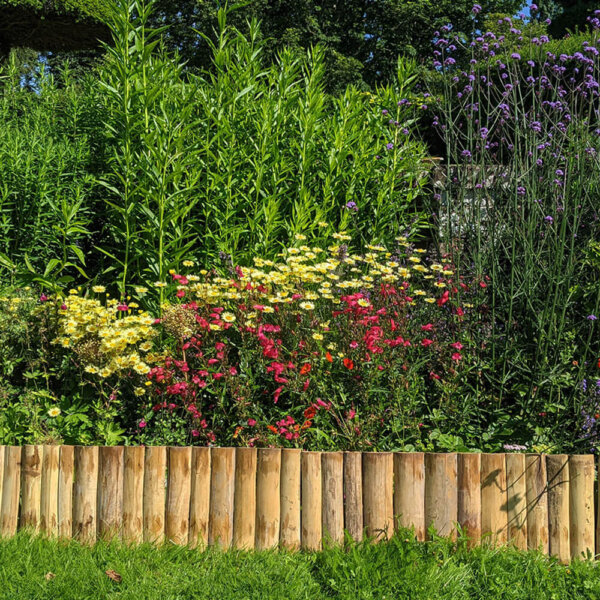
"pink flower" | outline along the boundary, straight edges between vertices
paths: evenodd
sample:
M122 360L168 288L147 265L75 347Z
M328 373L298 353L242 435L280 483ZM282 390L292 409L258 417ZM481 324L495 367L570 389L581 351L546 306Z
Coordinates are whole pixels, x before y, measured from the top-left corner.
M421 344L423 347L427 347L433 343L433 340L426 338L422 340Z
M191 431L192 436L194 437L198 437L200 434L201 433L197 430L195 429Z
M63 310L67 310L67 305L63 303L62 305L61 303L60 309Z
M120 304L117 306L117 310L122 312L126 312L130 309L129 308L126 304Z
M450 344L450 346L458 351L462 350L463 346L464 347L460 342L456 342L452 344Z
M433 328L434 327L432 323L427 323L429 324L423 325L421 326L421 330L424 331L431 331Z
M182 298L184 297L186 293L185 290L178 290L176 293L176 297L178 298Z
M45 302L49 300L48 296L43 293L42 293L39 299L40 302Z
M256 425L257 421L255 419L251 418L250 417L247 421L248 426L253 427Z
M456 361L460 361L462 357L460 353L457 352L452 354L452 360Z
M139 424L139 428L145 428L147 424L144 420L141 420Z
M353 409L352 409L347 412L347 419L352 419L355 417L356 413L357 412Z

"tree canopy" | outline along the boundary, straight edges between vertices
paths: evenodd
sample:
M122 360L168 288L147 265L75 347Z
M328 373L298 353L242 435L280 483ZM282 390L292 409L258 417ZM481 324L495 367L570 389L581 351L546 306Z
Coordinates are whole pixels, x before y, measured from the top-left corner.
M233 7L228 16L229 23L245 30L247 22L254 18L260 19L262 34L266 39L269 58L274 58L280 50L287 46L303 49L320 43L325 48L330 91L343 90L350 83L364 87L371 87L394 79L398 54L410 55L425 63L429 60L434 32L445 24L452 23L454 30L468 33L475 27L480 27L489 16L499 13L513 15L522 7L522 0L478 0L481 9L477 15L473 14L473 0L263 0L249 0ZM108 28L104 25L110 13L110 0L0 0L0 56L13 46L26 46L40 51L49 50L55 52L89 50L97 46L97 40L109 40ZM166 25L165 40L168 47L178 52L190 69L210 69L210 46L199 32L212 38L217 27L217 12L223 2L216 0L156 0L152 20L153 25ZM556 17L549 31L556 35L563 35L566 28L585 24L585 19L597 4L597 0L539 0L539 18Z
M11 47L22 46L41 51L49 50L58 51L84 50L97 46L98 39L109 39L109 33L104 21L110 12L107 0L0 0L0 55L6 55Z

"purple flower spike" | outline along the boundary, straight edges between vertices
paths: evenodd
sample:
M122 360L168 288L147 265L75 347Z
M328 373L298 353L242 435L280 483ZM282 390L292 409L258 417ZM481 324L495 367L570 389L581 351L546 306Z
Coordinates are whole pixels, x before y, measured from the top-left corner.
M597 320L597 316L593 315L595 314L591 314L587 316L587 320L592 321L593 321Z
M472 13L476 15L482 10L482 9L481 5L477 4L475 4L472 8Z
M358 210L358 208L357 204L353 201L349 201L346 205L346 208L349 210Z
M546 216L543 220L549 224L552 224L554 220L552 216Z

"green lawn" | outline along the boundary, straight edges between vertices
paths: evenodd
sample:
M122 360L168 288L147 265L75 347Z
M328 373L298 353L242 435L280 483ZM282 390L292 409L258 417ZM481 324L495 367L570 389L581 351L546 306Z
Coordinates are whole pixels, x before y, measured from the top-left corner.
M376 545L355 545L345 550L335 549L317 553L260 552L255 553L207 551L201 552L170 546L157 549L149 546L129 548L122 545L101 543L89 549L74 542L61 543L21 534L14 538L0 542L0 598L20 600L47 599L73 600L98 599L165 600L202 599L211 600L280 599L284 600L334 598L357 600L367 599L490 600L600 599L600 569L598 564L578 561L567 567L534 552L520 553L510 550L478 550L467 552L443 541L429 544L420 544L408 541L406 535L398 536L388 543ZM115 582L105 574L111 569L122 576L122 582Z

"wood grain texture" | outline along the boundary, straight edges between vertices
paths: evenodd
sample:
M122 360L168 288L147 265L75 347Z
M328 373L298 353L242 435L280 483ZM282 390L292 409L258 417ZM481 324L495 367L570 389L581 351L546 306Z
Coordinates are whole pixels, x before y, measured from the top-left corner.
M58 495L58 534L60 538L70 539L73 535L73 498L74 476L74 446L61 446L59 456L59 472Z
M459 453L457 457L457 483L458 491L457 498L458 522L467 536L469 548L480 544L482 528L481 519L481 453Z
M548 455L546 459L548 483L548 513L549 535L549 548L550 554L557 557L561 562L566 563L571 560L569 514L569 463L567 455Z
M594 555L594 455L570 455L569 460L569 488L570 496L569 500L570 522L570 549L572 558L585 558L588 552Z
M119 538L121 534L123 518L123 488L124 480L123 476L124 464L124 447L120 446L99 447L98 501L98 536L103 539Z
M280 481L281 459L281 449L273 448L266 448L258 451L256 487L256 532L255 545L258 550L273 548L279 544L280 525Z
M526 475L526 459L524 454L518 454L508 453L506 458L507 498L508 540L511 545L521 550L526 550L528 537L527 532L527 508Z
M209 544L217 544L224 548L228 548L232 545L233 533L234 499L235 483L234 479L235 467L235 448L211 448L211 455L212 462L211 471L210 509L209 524Z
M301 524L301 547L308 550L319 550L322 546L322 489L321 452L303 452L301 458L301 475L302 479L301 488L302 497L301 502L302 507Z
M38 531L40 524L41 494L41 475L43 455L43 447L38 445L26 445L22 447L21 470L21 501L20 528L28 528L34 531Z
M281 518L280 529L280 544L287 549L299 549L301 541L301 449L282 449L280 501Z
M99 451L99 447L91 447L75 446L74 455L74 477L73 500L73 534L76 539L85 544L93 544L97 538L97 514Z
M481 458L481 488L482 536L485 542L494 545L506 544L508 540L508 515L506 471L506 460L504 454L483 454Z
M353 540L361 541L363 537L363 529L364 525L363 521L362 468L362 454L359 452L344 452L344 525L346 530Z
M324 540L334 544L342 544L344 540L344 488L343 484L344 460L343 454L339 452L324 452L322 455L322 492L323 496L322 505L322 524Z
M161 544L165 538L165 518L167 451L166 447L147 447L145 452L144 471L143 506L143 516L144 542Z
M190 499L191 495L191 469L192 447L168 447L168 471L166 517L166 536L167 540L178 545L187 545L189 536Z
M426 536L425 513L425 462L424 453L394 453L394 514L399 527L413 528L417 540L424 541Z
M526 482L528 550L539 550L545 554L549 554L548 509L546 455L528 454L526 458Z
M201 548L205 548L208 543L209 514L210 508L211 466L211 448L206 448L194 447L192 454L192 484L190 504L190 534L189 545L193 548L197 547Z
M363 454L363 519L367 535L377 540L387 539L394 533L393 488L393 454L384 452L380 453L372 452Z
M248 550L255 548L257 509L257 449L253 448L236 448L233 532L233 547Z
M123 467L123 521L122 538L124 542L139 544L143 541L143 502L144 480L144 467L145 447L141 446L132 446L124 448Z
M56 536L58 533L58 506L59 484L59 467L60 447L55 445L49 445L44 447L43 451L42 468L41 491L40 526L41 531L51 536Z
M21 469L22 451L21 447L6 446L4 449L4 461L3 476L2 497L0 515L0 533L3 537L12 536L16 533L18 525L19 506L21 479Z
M438 535L456 538L456 529L455 524L458 519L458 479L457 469L458 459L455 453L445 454L439 453L425 454L425 511L427 528L432 524Z
M1 512L2 498L3 483L5 452L6 446L0 444L0 510Z

